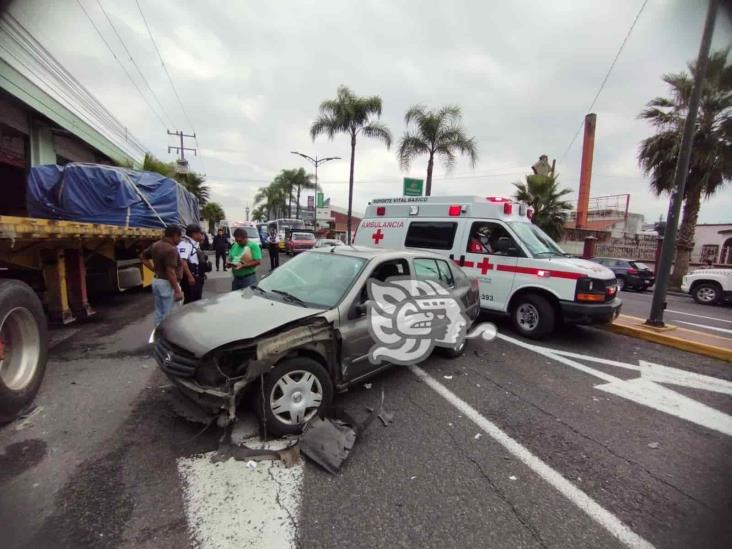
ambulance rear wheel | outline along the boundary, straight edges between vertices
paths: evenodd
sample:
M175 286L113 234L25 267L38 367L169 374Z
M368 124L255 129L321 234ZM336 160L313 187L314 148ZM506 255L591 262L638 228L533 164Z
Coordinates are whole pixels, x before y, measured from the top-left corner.
M512 307L511 313L511 317L514 328L518 333L526 337L534 339L540 339L553 331L557 321L555 311L550 302L542 296L533 294L527 294L517 298Z

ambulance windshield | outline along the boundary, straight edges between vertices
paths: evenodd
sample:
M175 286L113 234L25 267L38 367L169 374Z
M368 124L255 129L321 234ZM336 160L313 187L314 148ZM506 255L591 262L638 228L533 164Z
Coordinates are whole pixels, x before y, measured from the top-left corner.
M537 226L530 223L520 222L512 222L508 224L533 256L563 256L567 255L552 239Z

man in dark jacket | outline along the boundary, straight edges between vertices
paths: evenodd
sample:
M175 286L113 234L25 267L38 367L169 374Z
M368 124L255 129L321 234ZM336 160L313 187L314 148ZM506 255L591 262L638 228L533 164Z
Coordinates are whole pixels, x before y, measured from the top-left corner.
M223 229L219 229L217 235L213 239L213 248L215 252L215 256L216 270L219 271L219 261L221 260L223 264L223 270L226 271L227 255L229 247L229 240L225 235Z

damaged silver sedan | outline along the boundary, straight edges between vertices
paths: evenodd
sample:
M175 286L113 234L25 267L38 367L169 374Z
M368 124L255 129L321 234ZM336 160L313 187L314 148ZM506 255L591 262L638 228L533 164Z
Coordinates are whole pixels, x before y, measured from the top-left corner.
M186 404L223 426L234 420L240 405L251 404L267 432L279 434L295 433L329 406L335 391L340 391L388 367L388 363L374 364L368 359L372 343L367 314L367 280L372 279L382 281L395 276L435 278L450 288L471 321L477 317L479 310L478 285L458 268L432 252L386 252L374 249L341 246L320 249L298 256L264 277L257 286L187 305L169 316L155 332L155 358L162 369L178 388ZM464 350L464 341L456 348L443 349L449 356L459 356Z

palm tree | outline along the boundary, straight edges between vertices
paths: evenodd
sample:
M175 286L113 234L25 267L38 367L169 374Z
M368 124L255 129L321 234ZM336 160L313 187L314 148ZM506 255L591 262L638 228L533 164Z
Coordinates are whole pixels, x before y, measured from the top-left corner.
M710 54L703 85L685 191L683 212L676 245L676 257L670 279L671 287L679 287L683 276L688 270L696 225L702 198L709 198L732 178L732 67L727 62L730 50L726 49ZM693 63L688 66L690 73L666 74L661 78L670 86L671 98L657 97L650 101L638 117L648 120L657 129L657 133L641 142L638 155L639 164L643 172L651 177L650 187L657 195L674 192L673 183L680 143L697 66Z
M158 173L166 177L173 178L175 175L175 168L173 164L164 162L158 159L150 153L146 153L144 159L142 167L143 171L148 171Z
M260 188L255 195L254 202L255 206L260 204L266 210L268 218L272 219L282 215L287 205L287 198L283 193L282 187L275 180L267 186Z
M257 222L263 222L267 220L267 214L265 206L261 205L253 209L251 213L251 217L252 221Z
M215 231L215 225L226 217L223 208L217 202L208 202L202 207L201 212L202 218L208 221L209 227L209 233L213 234Z
M474 138L468 138L461 124L462 117L461 110L458 106L447 106L437 110L428 110L424 105L415 105L406 112L405 119L408 128L401 140L399 145L398 156L401 168L406 171L409 167L413 158L424 154L428 155L426 187L426 195L430 197L434 160L436 155L442 159L448 170L454 166L457 154L468 155L474 168L478 158L477 148ZM409 123L414 123L415 131L409 132Z
M559 240L562 234L563 228L572 207L570 202L560 199L573 191L566 189L559 189L557 176L526 175L526 183L513 183L517 190L515 197L518 201L527 203L533 211L532 222L538 226L551 237L555 240Z
M297 168L299 169L285 170L283 172L294 190L296 207L296 213L295 217L299 219L300 215L300 204L301 192L304 190L315 190L316 186L312 174L307 174L304 168Z
M336 134L344 133L350 136L351 144L347 226L347 243L351 244L352 224L352 206L354 175L355 151L358 134L377 139L385 143L388 149L391 144L391 133L385 125L377 120L381 116L382 108L382 99L378 96L360 97L355 95L348 87L342 85L338 87L336 99L323 101L319 108L320 114L311 126L310 132L313 140L320 134L325 134L332 140Z
M193 172L189 172L185 174L176 174L175 178L183 187L197 198L201 206L204 206L208 200L210 192L210 188L205 183L206 179L204 175Z

